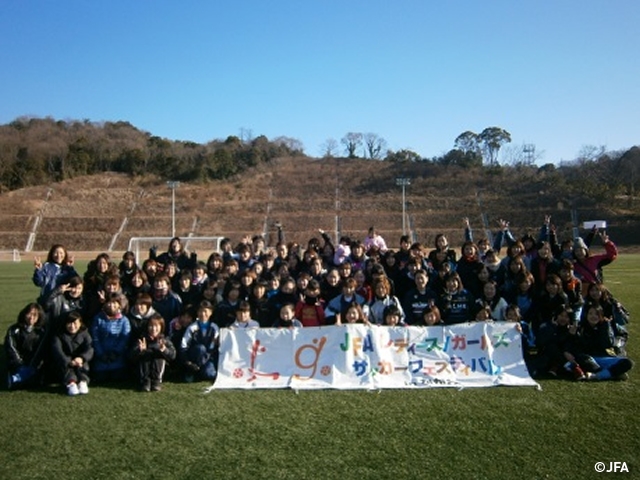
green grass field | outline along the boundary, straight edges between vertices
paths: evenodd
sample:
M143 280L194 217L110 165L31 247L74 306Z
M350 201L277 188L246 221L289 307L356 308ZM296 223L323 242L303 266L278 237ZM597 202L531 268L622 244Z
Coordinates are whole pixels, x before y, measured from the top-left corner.
M129 388L92 386L89 396L70 398L60 389L8 392L4 386L0 391L0 478L5 479L246 478L410 478L475 479L600 478L594 468L595 462L625 462L632 475L640 473L640 432L636 408L640 401L639 372L633 369L627 382L579 383L555 380L541 381L542 390L521 387L456 390L452 389L381 391L216 391L203 395L206 384L166 383L162 392L148 395ZM640 255L623 255L606 269L606 282L632 313L628 351L632 360L640 358L638 319L640 315ZM22 306L36 297L38 290L31 284L31 263L0 264L0 327L3 336Z

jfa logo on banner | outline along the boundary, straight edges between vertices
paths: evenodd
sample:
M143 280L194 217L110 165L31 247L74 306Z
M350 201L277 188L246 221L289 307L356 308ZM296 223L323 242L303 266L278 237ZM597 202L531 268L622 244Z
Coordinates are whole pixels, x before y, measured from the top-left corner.
M507 385L538 386L530 377L523 360L520 336L512 323L475 323L441 327L388 327L353 325L290 329L222 329L218 376L214 388L276 388L317 389L321 388L354 389L405 388L453 386L457 387Z

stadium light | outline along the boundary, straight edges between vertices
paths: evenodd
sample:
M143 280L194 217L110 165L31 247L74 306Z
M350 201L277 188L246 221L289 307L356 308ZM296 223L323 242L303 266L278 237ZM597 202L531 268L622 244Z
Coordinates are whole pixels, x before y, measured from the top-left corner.
M410 178L404 177L396 177L395 181L397 185L402 187L402 227L403 235L406 235L406 210L405 191L407 186L411 185L411 181Z
M172 189L172 237L176 237L175 230L176 232L175 223L175 190L179 187L180 183L179 181L167 181L167 186Z

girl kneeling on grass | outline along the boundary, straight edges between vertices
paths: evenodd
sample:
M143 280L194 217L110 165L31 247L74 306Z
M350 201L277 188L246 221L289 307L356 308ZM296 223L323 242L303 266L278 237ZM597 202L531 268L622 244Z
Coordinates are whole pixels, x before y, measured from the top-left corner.
M61 285L68 283L71 278L78 275L73 266L74 261L73 256L69 255L65 247L59 244L55 244L50 249L47 256L46 262L43 264L39 256L34 258L34 267L33 281L35 285L41 288L40 294L38 301L42 306L45 303L52 291Z
M236 311L236 321L231 324L229 328L235 329L250 328L259 328L260 324L255 320L251 318L251 310L249 302L245 301L241 301L237 310Z
M347 309L344 315L339 324L363 324L369 326L370 324L366 315L360 305L354 302Z
M183 336L180 351L185 372L185 381L190 383L196 380L214 380L217 374L216 367L218 342L219 340L219 328L212 320L213 310L213 306L208 300L204 300L198 305L196 321L187 327Z
M89 372L89 363L93 357L94 353L91 336L83 324L81 314L74 310L65 318L64 325L53 339L52 355L57 375L66 387L68 395L88 394Z
M140 384L140 389L145 392L161 390L161 385L167 362L173 361L176 357L176 351L172 342L164 336L165 324L163 317L156 313L151 316L146 326L146 333L142 334L137 341L137 345L133 349L132 355L133 361L138 365L138 376Z
M291 303L285 303L280 307L279 314L279 318L273 326L273 328L302 328L303 324L295 317L295 306Z
M403 320L403 314L399 307L393 304L390 304L384 308L383 313L383 325L391 327L402 326L406 326Z
M557 310L549 321L542 323L538 331L536 338L537 353L534 361L530 362L532 369L532 376L536 377L547 372L554 377L561 376L572 377L576 380L584 380L584 373L576 357L572 352L576 351L576 345L579 340L578 333L578 327L574 320L574 313L569 306L565 305Z

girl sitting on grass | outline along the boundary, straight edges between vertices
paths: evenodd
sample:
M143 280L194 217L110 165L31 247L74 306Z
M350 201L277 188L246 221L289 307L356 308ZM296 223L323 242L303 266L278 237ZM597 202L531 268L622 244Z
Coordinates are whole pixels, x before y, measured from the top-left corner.
M94 352L91 335L83 324L81 314L74 310L65 318L65 323L53 340L52 355L58 379L66 386L67 394L71 396L89 393L89 362L93 359Z
M146 326L146 332L138 338L137 343L133 350L132 355L133 360L137 367L140 389L145 392L156 391L160 391L162 381L165 371L167 363L176 359L176 351L174 346L170 339L164 336L165 324L163 317L156 313L149 320Z
M23 386L34 385L38 379L42 365L43 345L45 337L45 314L43 308L37 303L29 303L19 312L17 323L13 324L7 331L4 343L8 364L8 390Z
M585 309L585 316L579 327L578 355L576 357L585 374L587 380L624 380L628 378L627 371L632 368L633 363L630 359L616 355L614 347L614 336L611 324L611 320L605 317L603 309L596 305L588 305Z
M149 319L157 313L152 305L152 297L147 293L141 293L135 300L130 309L128 316L130 322L132 342L134 342L142 335L146 332Z
M106 299L102 310L93 320L90 331L95 352L93 368L95 372L95 380L100 381L118 381L126 378L126 363L131 327L129 320L122 312L122 305L120 296L116 295Z

